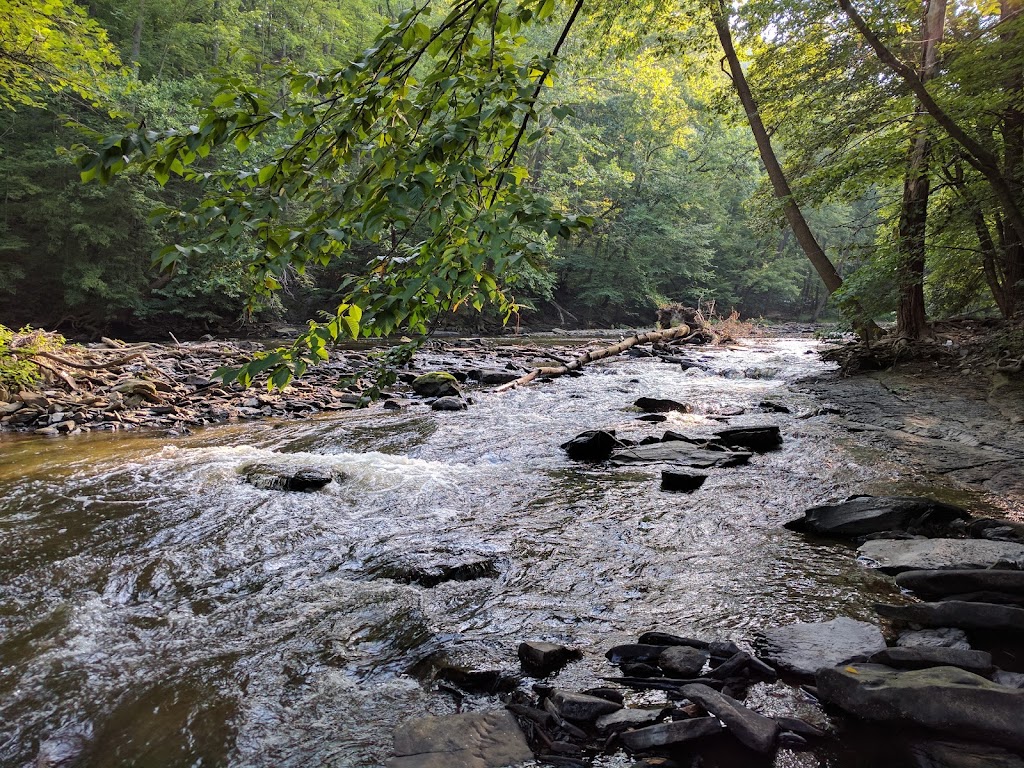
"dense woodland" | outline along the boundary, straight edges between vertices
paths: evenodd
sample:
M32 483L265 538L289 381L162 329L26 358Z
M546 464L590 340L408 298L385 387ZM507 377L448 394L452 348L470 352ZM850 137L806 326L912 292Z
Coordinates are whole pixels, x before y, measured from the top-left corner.
M896 316L905 336L927 335L925 319L967 314L1011 317L1023 306L1024 51L1019 1L757 0L734 5L713 0L623 0L617 3L475 0L432 2L357 0L12 0L0 21L0 323L61 329L69 335L193 336L334 314L327 334L418 331L455 319L464 324L649 324L659 303L706 303L750 317L814 319L841 312L849 323Z

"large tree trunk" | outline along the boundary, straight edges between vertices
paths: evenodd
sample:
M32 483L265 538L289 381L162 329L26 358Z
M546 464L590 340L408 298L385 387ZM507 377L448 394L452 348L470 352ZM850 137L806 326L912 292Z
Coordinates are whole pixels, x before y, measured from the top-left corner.
M1002 114L1002 127L1004 171L1016 199L1021 200L1024 187L1024 112L1020 108L1020 101L1024 87L1024 74L1019 65L1008 70L1004 86L1009 104ZM1024 234L1013 228L1008 228L1003 235L1002 267L1003 277L1002 285L1004 302L1000 305L1004 315L1009 318L1024 308L1021 298L1024 293ZM1024 8L1022 0L1000 0L1001 23L1006 31L1002 35L1002 44L1012 46L1018 36L1013 21Z
M139 0L138 11L132 34L132 39L130 53L130 60L134 75L138 77L140 67L142 38L144 29L145 15L145 0Z
M757 104L750 89L734 46L729 21L728 7L720 0L711 0L711 15L728 65L732 80L747 117L775 196L782 202L783 211L797 241L831 294L841 287L842 279L813 234L793 196L792 191L772 147L770 137L762 121Z
M926 240L928 205L930 189L929 161L931 142L928 125L919 118L915 122L908 160L898 232L898 274L900 298L897 313L897 336L917 340L929 335L925 310L924 279L926 260ZM937 69L937 49L943 33L947 0L926 0L922 28L923 36L920 77L924 83L933 77Z

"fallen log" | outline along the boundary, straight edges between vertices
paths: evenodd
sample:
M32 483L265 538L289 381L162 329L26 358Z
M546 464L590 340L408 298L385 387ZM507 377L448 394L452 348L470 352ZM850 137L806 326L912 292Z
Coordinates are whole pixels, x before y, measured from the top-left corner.
M555 378L578 370L589 363L617 355L638 344L669 341L679 339L685 340L692 335L691 327L684 324L665 330L638 334L602 349L589 351L562 365L549 367L540 367L521 377L496 388L494 392L504 392L529 383L538 378Z

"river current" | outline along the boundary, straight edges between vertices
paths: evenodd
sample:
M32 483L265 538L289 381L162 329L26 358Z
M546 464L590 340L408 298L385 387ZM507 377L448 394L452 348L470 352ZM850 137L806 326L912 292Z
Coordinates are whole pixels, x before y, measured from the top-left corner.
M586 688L614 671L602 658L605 648L654 628L710 639L750 640L759 628L845 616L874 620L871 602L896 592L889 582L858 566L847 547L812 543L779 527L809 506L861 492L882 492L900 473L884 456L866 455L820 417L800 418L822 404L791 385L798 378L825 372L810 340L746 341L740 348L695 351L710 371L687 371L651 358L622 357L587 367L587 373L502 394L478 392L469 411L437 414L419 406L391 412L376 408L293 421L233 423L175 437L149 433L43 439L8 436L0 440L0 765L296 767L300 766L379 767L390 752L392 728L407 717L455 712L460 700L425 683L416 671L441 651L476 664L517 670L516 647L521 640L540 639L575 644L586 656L562 672L559 684ZM558 445L584 429L617 429L619 436L637 438L671 429L705 435L722 424L707 417L735 405L748 410L730 424L781 424L784 446L740 468L713 470L703 488L691 495L661 492L656 467L610 469L571 463ZM494 559L497 575L424 587L389 579L397 563L464 556ZM264 490L243 482L240 470L254 461L332 469L341 479L312 494ZM672 413L664 424L638 423L631 403L642 394L693 403L694 414ZM493 707L496 700L469 697L462 708ZM765 399L788 407L790 414L761 412ZM805 755L799 765L830 765L829 759Z

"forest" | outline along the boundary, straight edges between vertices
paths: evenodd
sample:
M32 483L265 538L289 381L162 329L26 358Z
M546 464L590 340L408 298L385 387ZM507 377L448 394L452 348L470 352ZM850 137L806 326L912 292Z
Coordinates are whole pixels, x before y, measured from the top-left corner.
M0 206L0 322L56 329L79 338L249 333L277 324L334 316L333 334L420 331L447 323L496 330L500 323L594 326L650 324L656 306L675 302L768 319L842 317L847 324L895 318L903 336L923 337L930 317L1015 315L1024 271L1021 180L1024 173L1024 57L1017 0L959 3L792 0L584 3L478 0L420 3L361 0L92 0L13 0L0 25Z

